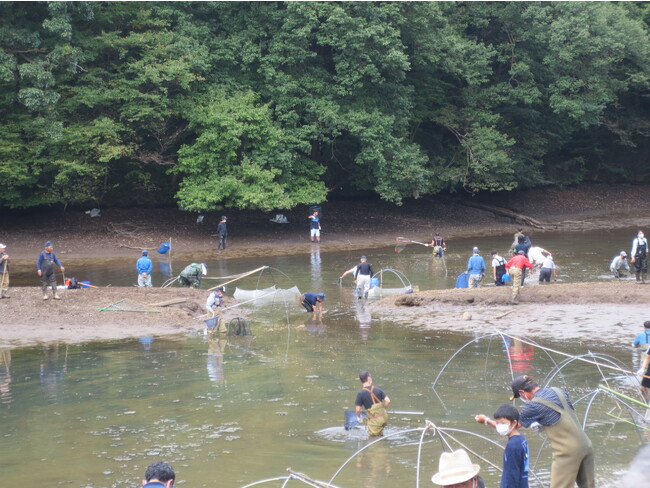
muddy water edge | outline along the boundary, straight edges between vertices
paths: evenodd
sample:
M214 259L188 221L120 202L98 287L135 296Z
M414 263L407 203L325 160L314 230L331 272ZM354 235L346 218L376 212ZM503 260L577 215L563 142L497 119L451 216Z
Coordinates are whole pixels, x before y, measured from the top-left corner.
M365 308L353 305L349 281L339 288L338 276L358 261L360 252L322 253L313 245L308 254L261 259L219 261L195 256L172 264L172 276L190 261L207 261L210 276L226 276L266 265L272 268L239 284L246 289L297 285L301 291L324 291L328 296L322 321L314 321L293 303L251 308L248 316L254 337L211 338L199 334L169 339L155 338L3 350L0 371L0 462L5 482L30 486L44 483L77 487L128 487L139 482L148 463L162 458L176 467L177 485L238 487L260 479L282 476L288 466L318 479L329 480L340 465L368 442L361 432L342 429L344 410L353 407L360 369L371 369L376 383L387 391L396 410L425 413L392 415L389 432L423 426L426 418L442 428L470 430L505 444L495 433L473 422L474 413L492 413L500 405L508 402L511 361L515 374L524 373L543 379L565 358L495 337L481 338L462 351L441 374L434 389L432 385L444 365L458 349L484 332L430 331L372 317ZM511 236L450 241L445 262L431 258L429 249L413 244L397 255L392 247L365 251L376 271L382 268L400 269L420 289L449 288L463 269L473 246L478 245L486 258L493 247L505 254ZM632 426L629 411L607 395L599 394L589 409L585 424L596 449L598 486L613 486L648 435ZM534 243L554 252L560 279L567 281L605 280L611 256L628 246L633 230L611 234L603 232L532 236ZM348 465L333 482L339 486L389 487L397 483L415 486L418 435L403 435L374 445ZM572 362L551 383L569 390L582 420L592 393L604 381L602 372L594 365ZM100 285L131 285L135 280L134 261L66 262L68 273ZM615 363L629 368L634 361L628 346L592 338L587 342L543 340L539 344L574 355L590 352L609 355ZM531 464L541 481L547 485L551 451L540 435L525 430L531 449ZM439 437L429 433L422 451L421 483L428 484L443 446ZM477 437L459 433L458 439L500 467L502 452ZM622 374L603 372L610 386L635 396L635 383ZM479 460L487 486L498 486L499 472ZM155 285L167 278L163 260L155 256ZM16 273L14 283L35 284L28 273Z

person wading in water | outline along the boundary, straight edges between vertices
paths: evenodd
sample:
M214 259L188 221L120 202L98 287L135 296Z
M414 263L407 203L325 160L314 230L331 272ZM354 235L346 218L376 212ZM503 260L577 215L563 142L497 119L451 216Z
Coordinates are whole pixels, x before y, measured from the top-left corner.
M355 411L360 423L361 421L361 408L365 409L367 413L366 422L367 420L368 431L371 436L381 436L388 419L386 410L390 403L390 398L378 387L372 386L372 377L368 371L361 371L359 375L363 388L358 392L355 403Z

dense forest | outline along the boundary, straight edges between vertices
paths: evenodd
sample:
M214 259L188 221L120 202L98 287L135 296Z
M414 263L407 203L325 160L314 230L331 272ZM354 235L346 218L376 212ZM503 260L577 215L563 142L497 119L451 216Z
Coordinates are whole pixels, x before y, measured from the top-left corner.
M0 208L21 208L42 206L175 204L190 211L231 207L270 210L319 203L339 195L375 194L390 202L449 192L488 192L595 181L612 182L646 182L650 180L649 149L650 4L638 2L124 2L0 2L0 40Z

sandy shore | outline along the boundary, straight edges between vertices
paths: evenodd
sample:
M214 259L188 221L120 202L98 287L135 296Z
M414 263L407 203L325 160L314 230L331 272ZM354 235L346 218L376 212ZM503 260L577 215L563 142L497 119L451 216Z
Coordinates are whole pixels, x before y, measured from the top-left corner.
M65 262L133 257L142 249L157 249L161 243L171 241L174 255L179 258L208 252L221 259L309 253L307 207L285 212L290 224L271 223L274 213L227 210L205 214L203 223L197 223L197 214L169 208L165 209L103 209L101 217L93 218L81 211L57 212L1 212L0 217L0 241L7 244L13 268L33 265L46 240L53 240L57 254ZM627 283L588 283L525 288L516 311L507 305L509 289L491 288L426 292L396 299L387 299L373 306L376 315L418 327L473 331L497 326L519 334L547 335L557 338L575 338L594 333L602 340L628 343L630 330L637 330L646 317L644 307L650 297L650 288ZM15 347L55 341L70 342L185 333L203 328L202 322L191 317L201 314L206 292L176 288L143 290L128 288L68 290L64 300L43 307L39 289L27 288L0 302L0 346ZM468 195L407 201L401 208L376 200L337 202L323 204L321 252L375 248L395 244L395 237L402 235L427 242L436 230L448 238L510 233L520 224L496 213L467 206ZM535 218L542 227L523 226L526 230L535 233L650 226L650 200L646 199L650 186L585 185L568 190L546 189L483 196L480 202L505 208ZM96 310L127 297L147 306L181 296L186 302L154 312L113 312ZM229 249L216 252L215 227L221 213L229 216ZM472 320L463 320L464 311L471 311Z

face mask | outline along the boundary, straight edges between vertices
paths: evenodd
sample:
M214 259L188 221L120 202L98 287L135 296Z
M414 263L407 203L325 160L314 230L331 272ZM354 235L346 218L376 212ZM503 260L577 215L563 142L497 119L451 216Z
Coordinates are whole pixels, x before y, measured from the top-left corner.
M528 403L529 400L525 398L521 395L520 396L520 400L524 403Z
M506 436L513 430L513 426L510 426L510 424L505 424L497 423L496 426L496 430L499 435Z
M644 234L643 233L639 233L638 236L639 239L643 239L644 238Z

